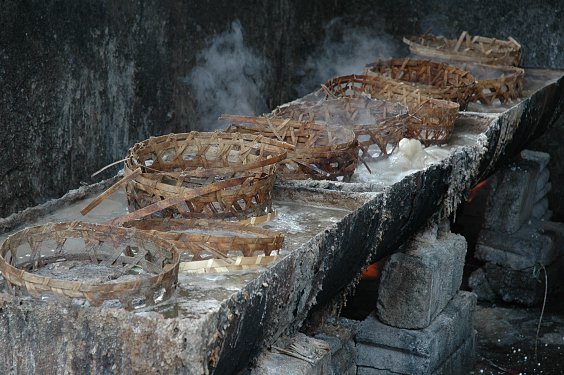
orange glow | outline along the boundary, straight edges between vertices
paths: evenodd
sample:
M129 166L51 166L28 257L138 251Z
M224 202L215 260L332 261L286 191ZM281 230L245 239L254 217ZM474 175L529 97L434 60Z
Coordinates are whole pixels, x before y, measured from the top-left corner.
M380 274L379 267L379 262L375 262L377 263L370 264L362 273L361 279L374 279L378 278Z
M475 197L478 191L486 185L488 181L488 179L487 179L485 180L484 180L475 185L470 191L470 193L467 199L467 202L470 203Z

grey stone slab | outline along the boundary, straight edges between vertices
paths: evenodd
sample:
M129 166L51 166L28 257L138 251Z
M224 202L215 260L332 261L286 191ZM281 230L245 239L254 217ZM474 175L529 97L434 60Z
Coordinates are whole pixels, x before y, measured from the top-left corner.
M338 322L333 322L329 324L325 324L320 328L318 332L314 337L328 343L331 349L331 366L332 374L356 374L356 349L353 337L353 329L349 320L346 324L341 324ZM354 368L354 372L350 371Z
M520 160L498 171L495 175L491 177L491 193L488 198L483 227L487 229L504 232L513 233L517 231L529 218L535 201L536 187L536 179L539 175L540 169L536 162L527 160Z
M485 299L493 302L499 300L506 302L517 303L529 306L535 305L539 303L543 300L545 291L544 278L544 273L540 272L537 279L534 274L532 267L524 270L514 270L491 263L486 263L480 272L476 271L469 280L469 284L481 299ZM545 268L548 276L548 290L549 294L555 294L562 290L564 283L564 257L560 256L552 264ZM492 299L490 293L482 294L482 292L490 290L496 295Z
M520 152L520 155L522 159L535 162L538 166L540 170L546 168L550 160L550 156L549 154L544 152L525 149Z
M543 168L545 169L542 169L537 179L536 192L541 191L544 187L545 185L549 183L550 179L550 172L548 168Z
M545 196L544 198L539 201L537 201L533 207L531 214L532 219L540 219L544 217L547 211L549 206L549 202L548 197Z
M546 198L547 194L551 191L552 187L552 183L548 182L541 188L536 190L534 201L538 203L541 200Z
M256 363L250 373L252 375L275 375L279 374L296 375L319 375L330 374L331 362L331 351L328 343L324 341L299 333L289 338L286 338L276 343L272 346L272 350L266 350L261 353L257 359Z
M535 219L524 225L516 232L511 234L489 230L482 230L479 235L476 246L475 257L482 260L511 268L515 270L519 270L534 266L535 263L540 263L544 265L548 265L558 257L560 252L559 239L564 237L564 226L553 225L549 223Z
M418 329L427 327L442 310L457 292L461 284L464 261L467 246L465 239L461 236L449 232L441 234L435 239L424 234L419 236L409 244L406 252L392 255L383 268L379 291L376 311L380 320L389 325L401 328Z
M420 330L412 330L395 328L384 324L371 315L358 325L358 330L355 338L357 347L357 365L372 368L406 374L421 373L430 373L448 358L473 332L472 323L472 317L476 302L476 294L460 291L428 328Z
M436 369L431 374L435 375L469 374L476 360L476 329L471 334L455 352Z
M469 278L468 281L469 286L471 289L477 296L479 300L492 302L496 300L497 295L492 288L487 280L485 271L483 268L479 268L472 273Z
M444 362L440 364L438 368L432 371L433 375L465 374L469 373L475 361L476 331L473 331L469 337L464 341L462 345L455 350ZM389 375L398 374L400 373L388 370L362 366L358 366L357 375ZM423 374L428 374L428 372L420 371L414 369L414 372L409 373L410 375Z

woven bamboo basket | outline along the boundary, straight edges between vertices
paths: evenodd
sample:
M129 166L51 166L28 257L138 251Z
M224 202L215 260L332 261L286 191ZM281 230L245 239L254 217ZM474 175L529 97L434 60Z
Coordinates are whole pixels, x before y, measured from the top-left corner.
M457 65L463 69L470 71L477 79L477 83L471 100L480 102L486 105L491 105L498 101L502 103L507 103L520 97L522 93L524 82L524 77L525 73L523 69L511 66L496 66L483 64L469 63L457 63Z
M173 243L179 251L191 255L191 261L198 261L204 259L203 254L216 258L222 258L226 259L240 253L245 257L250 257L259 252L263 255L270 256L272 252L280 250L284 240L284 236L278 232L258 227L242 225L236 222L232 222L213 220L191 219L148 219L128 222L123 226L152 231L157 235Z
M407 128L406 137L420 140L424 145L441 144L446 143L452 132L459 109L459 104L448 101L430 98L422 94L420 90L400 81L379 76L357 75L350 75L335 78L325 83L322 87L329 95L336 97L358 97L364 95L368 95L373 98L399 102L407 106L409 113L407 121Z
M343 126L352 129L355 134L364 159L372 157L376 151L372 146L377 146L380 156L388 156L388 144L395 148L404 135L406 131L407 107L400 103L361 97L347 97L308 102L294 102L276 108L272 113L272 117L312 122L323 122L333 126Z
M219 119L232 122L227 131L249 134L261 134L267 137L289 143L295 146L295 151L288 151L288 158L280 166L278 173L281 179L297 179L338 180L349 181L358 163L358 145L353 130L341 127L330 127L325 124L309 122L302 122L288 119L228 115L223 115Z
M178 203L165 207L157 213L152 213L153 217L216 218L245 218L253 216L260 216L272 211L272 190L276 175L277 164L286 158L287 151L294 149L291 145L257 134L245 134L218 132L203 133L191 132L150 138L133 146L129 151L125 163L125 174L126 178L140 168L142 172L127 182L126 189L130 211L157 205L163 201L179 199Z
M397 58L399 59L381 60L366 66L366 70L368 74L375 74L407 82L420 90L422 94L437 99L449 100L458 103L461 109L465 109L474 93L476 84L475 79L470 72L448 64L435 61Z
M151 305L170 297L176 284L179 264L179 253L172 243L149 232L82 222L67 222L65 223L52 223L26 228L8 237L0 248L0 269L10 291L19 293L24 290L33 297L41 297L51 295L65 299L83 299L95 306L111 300L120 302L123 308L130 309L141 304Z
M464 30L458 39L448 39L442 36L436 36L428 33L421 36L416 36L402 39L408 45L411 52L417 55L433 58L480 63L494 65L500 65L519 66L521 58L521 45L514 39L510 37L505 41L487 37L477 36L472 37Z

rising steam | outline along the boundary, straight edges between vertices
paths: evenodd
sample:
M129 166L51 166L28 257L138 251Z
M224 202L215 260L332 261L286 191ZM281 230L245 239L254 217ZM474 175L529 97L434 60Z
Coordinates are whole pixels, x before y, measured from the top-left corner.
M267 108L265 96L265 89L264 78L268 76L270 65L267 60L258 55L245 45L242 27L238 20L233 22L229 30L215 37L204 51L198 55L198 63L186 81L192 88L197 104L197 111L200 117L200 128L207 130L215 130L225 125L216 120L223 113L231 113L245 115L251 115L265 112Z
M382 25L373 21L368 24L357 19L340 17L332 20L325 26L325 37L323 43L312 55L307 58L302 74L302 78L297 90L300 97L318 88L320 84L336 76L345 75L362 72L365 65L379 59L397 55L397 42L388 34L384 31Z

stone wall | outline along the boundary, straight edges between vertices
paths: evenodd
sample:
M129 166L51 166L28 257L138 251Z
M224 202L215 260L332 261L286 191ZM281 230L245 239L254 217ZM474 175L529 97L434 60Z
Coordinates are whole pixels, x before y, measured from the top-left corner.
M493 2L481 0L456 4L432 0L414 2L405 0L371 2L338 0L302 2L296 0L237 2L223 0L214 2L170 0L166 1L70 1L6 0L0 8L0 137L0 217L61 195L83 182L92 182L89 175L100 167L123 157L128 146L151 135L199 129L198 110L193 92L185 82L196 62L198 54L213 36L225 31L233 21L239 19L244 31L245 42L271 65L266 81L265 102L271 107L296 97L298 85L309 73L303 65L322 43L328 21L341 15L343 27L363 26L381 31L400 54L408 51L400 42L402 35L422 32L429 28L453 37L462 30L501 37L513 36L524 45L524 65L551 67L564 67L564 56L556 49L564 34L562 2L509 1ZM356 46L347 46L346 55Z

